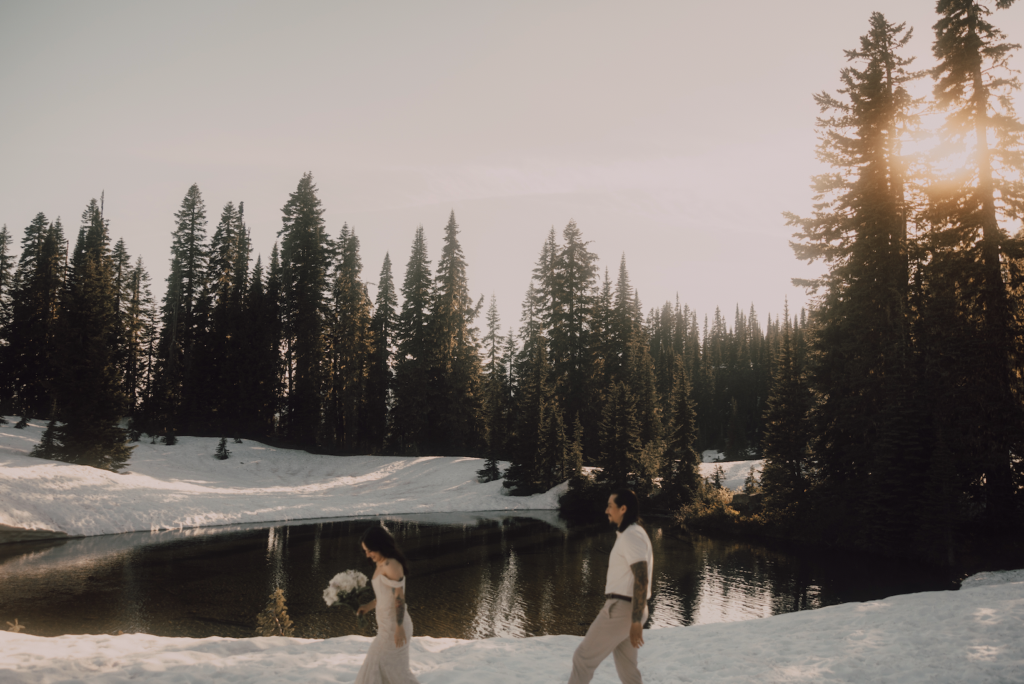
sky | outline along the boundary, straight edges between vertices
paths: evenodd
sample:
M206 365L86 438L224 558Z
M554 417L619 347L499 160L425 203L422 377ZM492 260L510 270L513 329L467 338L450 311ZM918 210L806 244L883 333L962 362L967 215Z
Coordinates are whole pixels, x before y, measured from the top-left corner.
M141 256L161 296L168 271L173 216L193 182L204 194L211 235L225 203L243 201L256 252L266 261L281 225L281 209L305 172L312 172L332 235L348 223L360 238L364 277L374 294L385 253L390 253L396 284L401 284L416 228L423 225L434 266L450 212L459 223L471 294L496 299L504 328L517 327L531 274L547 234L574 220L614 281L622 257L645 310L678 298L704 318L720 306L730 324L735 308L756 308L760 320L807 304L807 296L790 279L815 276L821 269L794 259L782 211L808 214L811 205L810 176L817 172L814 93L837 90L845 49L856 48L873 10L916 29L907 53L918 56L916 68L932 67L934 4L931 0L764 0L640 2L256 2L46 2L0 0L0 219L17 239L37 212L62 219L67 235L74 237L85 205L103 192L113 240L123 237L132 256ZM1011 41L1024 42L1024 2L992 16ZM1012 66L1024 68L1019 50Z

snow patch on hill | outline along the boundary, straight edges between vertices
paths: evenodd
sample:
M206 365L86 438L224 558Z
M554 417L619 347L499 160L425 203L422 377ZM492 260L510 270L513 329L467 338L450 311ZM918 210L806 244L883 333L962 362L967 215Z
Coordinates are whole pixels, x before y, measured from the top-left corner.
M566 484L530 497L504 496L502 481L479 483L475 473L483 467L482 459L447 457L328 456L271 447L257 442L229 443L230 456L226 461L214 458L218 438L181 437L176 445L137 443L127 467L120 473L34 458L29 455L46 426L36 422L23 429L13 428L14 419L0 429L0 540L14 540L16 533L35 532L39 537L58 532L77 537L136 531L156 531L221 525L336 517L480 511L554 510Z

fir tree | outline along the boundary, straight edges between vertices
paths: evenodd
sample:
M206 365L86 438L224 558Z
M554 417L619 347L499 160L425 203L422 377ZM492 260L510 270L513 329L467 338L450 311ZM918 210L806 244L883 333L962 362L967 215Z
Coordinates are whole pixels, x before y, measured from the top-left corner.
M249 288L245 302L245 356L247 367L251 370L243 376L243 427L241 431L260 436L271 436L276 429L275 417L281 405L282 379L282 327L280 313L281 271L278 249L276 243L272 250L269 272L265 278L261 260L258 258L249 281Z
M950 297L953 312L943 338L936 340L934 367L947 377L936 405L955 461L966 482L984 482L983 488L970 487L972 497L984 506L991 521L1003 521L1012 513L1023 473L1014 471L1012 454L1019 454L1024 446L1024 419L1021 408L1021 329L1010 290L1008 265L1023 256L1019 240L1010 238L1006 229L1024 210L1022 127L1013 108L1012 94L1020 88L1019 80L1008 67L1008 58L1020 46L1005 42L1005 35L990 22L990 3L973 0L939 0L933 52L940 64L933 70L935 101L948 114L940 135L955 150L967 150L966 166L935 184L929 192L936 224L929 280ZM1015 0L996 0L996 9L1009 8Z
M429 425L430 442L438 453L453 454L473 453L483 445L484 435L481 396L481 371L476 330L473 324L483 304L482 298L476 305L470 298L466 276L466 265L458 237L459 229L452 211L446 228L442 253L438 263L430 314L430 374L436 389Z
M832 268L821 280L805 284L825 290L815 316L815 365L813 381L825 401L818 409L817 481L822 502L837 533L866 546L889 548L907 532L899 526L912 520L912 484L919 475L922 445L914 442L897 447L907 436L914 436L914 407L905 399L905 389L915 383L908 315L910 274L908 224L914 209L906 179L908 164L901 147L916 123L915 104L905 86L918 75L907 71L911 60L899 55L912 36L903 25L893 25L876 12L858 50L846 51L849 60L858 64L841 70L842 99L823 93L815 98L825 116L818 121L822 133L818 156L836 169L815 179L819 203L812 219L788 218L803 230L793 247L799 257L811 260L821 258ZM766 472L766 495L773 476Z
M221 437L217 448L215 453L215 457L219 460L225 460L229 458L231 454L230 450L227 447L227 442L226 437Z
M369 299L360 277L361 267L358 237L345 225L342 230L339 242L341 259L335 272L333 294L327 327L329 376L329 384L325 404L325 430L329 443L343 452L353 453L366 445L365 431L367 379L372 360L372 343Z
M153 397L147 411L153 429L164 431L188 426L197 416L191 411L192 401L197 393L193 375L197 341L206 325L203 315L207 308L203 299L206 292L205 279L207 272L208 247L205 240L206 214L205 205L197 185L193 184L186 193L178 212L174 215L176 226L172 236L172 255L166 290L161 308L161 332Z
M370 325L372 336L372 355L367 382L367 437L374 453L382 452L388 439L389 415L392 403L393 385L393 358L399 322L396 310L397 300L389 254L386 253L380 274L374 310Z
M132 448L126 444L127 435L118 423L127 408L115 356L117 325L115 306L116 296L107 225L98 203L94 199L84 211L82 228L59 318L58 373L55 380L56 420L46 429L50 434L36 450L37 455L116 471L127 462Z
M663 488L667 489L670 501L684 504L690 503L698 491L700 455L695 451L693 446L697 438L696 415L685 365L677 366L673 384L668 436L667 466L663 473Z
M789 319L787 305L779 352L775 366L772 389L767 401L765 416L765 431L762 446L764 461L761 480L766 499L765 508L773 515L798 512L807 505L812 463L811 443L813 438L811 415L813 402L806 371L794 340L795 335Z
M421 225L416 232L402 287L403 301L399 317L395 366L393 415L391 436L392 440L391 452L403 454L407 453L418 454L426 446L430 407L435 389L430 382L430 344L428 328L432 286L425 236Z
M599 480L614 488L634 486L633 479L643 446L640 440L640 424L636 414L636 398L624 383L618 382L610 385L607 391L602 420L600 427L602 465Z
M506 451L508 436L506 415L509 409L506 399L508 395L508 376L503 359L504 338L500 333L500 320L497 308L496 299L492 294L491 303L486 316L487 333L482 340L485 361L484 402L487 448L487 457L484 467L478 473L479 478L483 483L501 478L499 460L503 457Z
M311 173L307 173L301 178L297 187L283 207L283 226L278 235L281 239L281 267L282 273L281 306L289 376L285 416L287 434L298 443L310 446L320 443L322 427L322 405L326 385L324 336L325 318L329 293L329 269L334 260L335 248L325 230L323 211Z
M22 254L11 285L12 305L10 309L11 316L6 332L7 346L3 351L4 374L15 397L14 407L24 415L52 416L54 398L52 394L53 383L56 374L57 326L61 303L65 290L67 249L60 220L48 224L40 212L26 230Z
M143 405L148 401L153 375L153 367L158 334L157 327L158 313L150 286L150 278L139 256L127 277L127 297L121 318L121 332L123 336L123 390L133 415L137 406Z

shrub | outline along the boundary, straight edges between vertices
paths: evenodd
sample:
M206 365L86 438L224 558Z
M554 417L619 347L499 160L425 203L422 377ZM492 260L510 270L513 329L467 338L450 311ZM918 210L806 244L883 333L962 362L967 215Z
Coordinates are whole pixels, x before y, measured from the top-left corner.
M215 453L215 457L219 460L224 460L228 459L231 453L226 446L227 442L225 437L222 437L219 442L218 446Z
M277 588L270 596L267 605L257 618L256 636L281 636L290 637L294 636L293 624L287 613L284 593L281 588Z

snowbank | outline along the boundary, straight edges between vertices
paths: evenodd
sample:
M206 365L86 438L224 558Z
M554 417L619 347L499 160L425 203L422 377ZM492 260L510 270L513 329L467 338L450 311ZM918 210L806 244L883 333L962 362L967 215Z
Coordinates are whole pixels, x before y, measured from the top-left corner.
M699 465L701 477L711 479L716 466L720 466L724 473L723 486L727 489L738 491L742 488L751 467L755 468L756 475L759 479L764 461L758 460L723 462L706 462Z
M476 458L430 457L326 456L270 447L259 443L227 444L232 456L223 461L213 458L219 439L183 437L173 446L144 442L137 444L127 468L121 474L29 457L45 426L37 423L16 430L11 422L0 427L0 542L57 533L78 537L136 531L156 531L219 525L338 517L479 511L553 510L565 485L531 497L503 496L501 481L478 483L476 473L484 463Z
M1024 575L988 572L959 591L919 593L740 622L648 630L640 657L644 680L650 684L689 682L715 684L812 682L816 683L985 684L1020 682L1024 668ZM352 682L369 646L369 637L349 636L322 641L279 638L224 639L161 638L146 635L38 637L0 631L0 680L8 684L52 684L83 681L113 684L135 679L153 683L206 682L258 684ZM514 683L551 684L567 681L578 636L548 636L522 639L496 638L474 641L413 637L411 666L422 684ZM594 681L600 684L619 682L610 658L599 669Z

